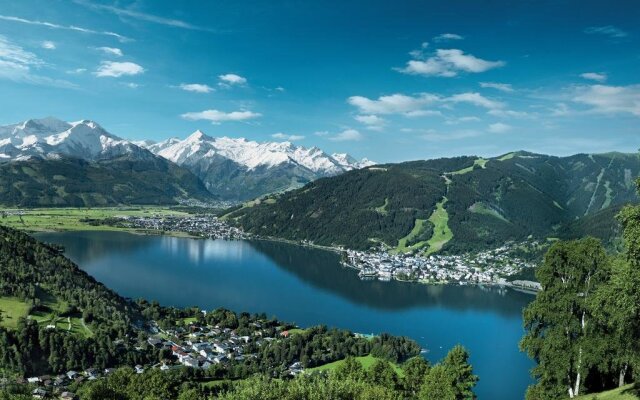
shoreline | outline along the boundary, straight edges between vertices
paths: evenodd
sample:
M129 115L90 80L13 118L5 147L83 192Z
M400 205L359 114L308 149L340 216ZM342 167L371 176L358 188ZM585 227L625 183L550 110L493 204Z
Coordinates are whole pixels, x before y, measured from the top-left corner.
M107 225L65 226L64 225L59 228L43 227L34 226L14 227L29 233L53 233L76 232L122 232L136 235L155 236L164 236L193 239L208 239L212 236L200 235L182 231L174 231L170 230L164 231L149 229L118 227ZM417 279L407 279L391 276L386 279L380 279L377 275L370 278L383 282L393 280L400 282L428 285L443 285L464 286L493 287L504 288L508 287L525 293L534 295L539 291L530 284L513 284L517 281L492 282L464 281L425 281ZM346 254L348 250L341 247L319 245L311 243L270 236L262 236L247 234L245 238L227 237L217 238L215 239L234 240L252 240L287 244L332 252L342 257ZM342 259L338 262L341 266L353 269L357 271L362 271L362 269L347 263ZM0 221L0 225L11 225L5 224ZM33 209L30 211L37 211Z

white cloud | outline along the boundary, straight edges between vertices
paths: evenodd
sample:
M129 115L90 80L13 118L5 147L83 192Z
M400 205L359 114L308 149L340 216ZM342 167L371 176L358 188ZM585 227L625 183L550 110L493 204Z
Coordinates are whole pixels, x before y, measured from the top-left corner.
M119 57L123 56L123 53L121 49L112 47L97 47L96 49L101 51L107 55Z
M512 128L511 126L500 122L498 122L489 125L488 130L490 133L505 133L511 130Z
M140 85L136 83L132 83L131 82L127 83L123 83L123 85L129 88L134 89L136 89L141 86Z
M162 17L151 14L141 12L123 8L114 7L114 6L91 3L83 0L74 0L75 3L97 10L109 12L122 17L126 17L168 26L186 29L206 31L213 31L209 28L197 26L181 20Z
M44 41L41 43L41 47L48 50L55 50L57 46L56 45L54 42L50 41Z
M582 78L599 82L605 82L607 79L607 75L604 73L587 72L580 75Z
M561 103L557 103L555 108L551 109L551 115L554 116L559 116L557 117L569 115L571 112L568 106L564 103L560 102Z
M73 25L69 26L65 26L54 23L43 21L34 20L30 20L22 18L12 16L0 15L0 20L22 23L32 25L43 26L54 29L69 30L83 33L103 35L110 36L117 38L120 42L130 41L131 39L127 37L113 32L107 31L96 31L91 29L75 26Z
M436 42L444 42L454 40L460 40L464 39L464 37L460 35L451 33L444 33L432 38Z
M366 115L355 115L354 119L366 125L367 125L367 129L374 130L382 130L387 121L379 116L372 114Z
M579 87L577 90L578 94L571 100L591 107L591 112L606 114L613 114L628 113L636 116L640 116L640 84L624 86L595 85Z
M201 93L209 93L213 91L215 90L211 87L205 84L199 84L195 83L191 84L182 83L179 87L183 90L192 92Z
M457 103L468 103L477 106L489 109L498 109L502 108L506 105L501 102L489 99L476 92L467 92L454 95L447 98L446 101Z
M334 141L357 141L362 140L363 136L359 131L352 129L347 129L330 138L329 140Z
M279 132L271 135L274 138L282 140L293 141L297 141L301 140L305 138L305 136L299 135L291 135Z
M437 110L416 110L412 111L409 111L403 114L407 117L413 118L417 117L436 116L443 116L442 112Z
M24 82L37 85L42 85L69 88L75 88L77 86L67 81L54 79L34 73L34 69L38 69L46 64L34 54L13 43L3 35L0 35L0 79L6 79L18 82Z
M247 83L247 79L239 75L230 73L231 74L225 74L221 75L220 74L218 78L222 81L220 85L243 85Z
M396 69L400 72L407 74L428 76L451 77L457 76L460 72L477 73L504 66L506 62L500 61L489 61L478 58L470 54L465 54L462 50L456 49L437 49L435 55L423 60L418 59L410 60L404 68Z
M500 83L492 82L480 82L480 86L483 88L490 88L505 92L514 92L514 90L511 84Z
M487 113L493 116L499 117L502 118L525 118L532 117L530 114L524 111L520 111L500 109L492 109L487 112Z
M314 135L321 137L328 136L330 133L327 131L316 131L315 133L314 131Z
M364 114L398 114L421 110L426 106L435 103L439 100L438 96L427 93L423 93L414 97L401 94L396 94L385 96L381 96L376 100L361 96L352 96L347 99L349 104L356 107Z
M456 125L461 123L472 122L478 122L482 120L478 117L474 116L464 116L466 117L461 117L457 118L449 119L445 122L445 124L450 125Z
M189 112L181 115L182 118L193 121L202 120L208 120L214 124L218 124L222 122L235 121L243 121L258 118L262 114L249 111L241 111L225 112L213 109L198 112Z
M604 26L595 26L586 28L584 32L588 34L598 34L607 36L611 38L622 38L628 36L626 32L614 26L610 25Z
M421 45L420 49L413 50L409 52L409 55L416 59L421 59L424 57L425 51L429 46L429 42L422 42Z
M116 77L137 75L142 73L146 70L141 66L135 63L131 62L121 62L103 61L98 69L96 70L95 75L99 77Z
M65 71L69 74L81 74L86 72L88 70L85 68L76 68L76 69Z

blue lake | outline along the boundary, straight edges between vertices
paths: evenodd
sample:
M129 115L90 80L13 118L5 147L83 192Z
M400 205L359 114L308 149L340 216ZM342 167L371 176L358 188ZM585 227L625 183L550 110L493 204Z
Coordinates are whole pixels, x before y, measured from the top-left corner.
M196 305L206 309L223 307L238 311L259 312L304 326L324 324L363 333L387 333L410 336L428 350L426 357L436 363L450 348L459 343L469 349L474 370L480 378L476 391L480 399L509 400L523 398L526 388L531 382L528 371L534 365L517 347L523 333L521 311L534 296L509 289L485 288L470 286L434 286L397 282L363 281L358 278L356 271L341 267L337 253L267 241L244 241L202 240L161 236L144 236L115 232L38 233L39 239L64 246L69 257L92 276L125 297L158 300L161 304L181 307Z

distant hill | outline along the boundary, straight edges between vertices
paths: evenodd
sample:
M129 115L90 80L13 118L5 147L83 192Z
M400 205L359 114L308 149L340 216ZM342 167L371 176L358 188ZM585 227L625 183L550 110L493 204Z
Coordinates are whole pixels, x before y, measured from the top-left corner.
M225 218L250 232L296 240L310 240L317 244L346 246L350 248L365 249L380 243L406 251L441 251L458 252L496 246L506 241L523 239L531 235L538 238L593 234L610 241L615 232L615 222L591 224L580 223L587 221L611 221L610 217L621 204L638 201L634 181L640 174L640 157L636 154L613 153L559 157L522 152L517 152L490 159L467 157L420 161L374 166L313 182L298 190L246 204L240 208L229 210Z
M118 158L90 161L74 158L60 157L56 159L32 158L28 160L0 163L0 205L25 207L74 206L106 206L124 204L174 204L181 199L196 199L206 201L214 199L197 177L187 170L155 155L148 159L133 159L125 155Z

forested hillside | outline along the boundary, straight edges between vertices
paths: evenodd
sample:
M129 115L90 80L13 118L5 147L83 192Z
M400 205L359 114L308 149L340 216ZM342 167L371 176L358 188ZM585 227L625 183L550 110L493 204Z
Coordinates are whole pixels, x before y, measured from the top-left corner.
M229 210L225 218L250 232L262 235L282 237L293 240L309 240L321 245L340 245L356 249L365 249L382 242L391 247L398 247L401 239L403 244L429 251L429 239L437 237L444 243L443 251L453 252L471 250L502 244L507 240L521 240L532 235L537 238L558 237L576 237L591 233L610 243L617 232L616 223L612 218L600 218L601 224L580 224L584 218L593 219L600 215L610 215L623 204L638 201L632 180L640 174L640 159L637 154L612 153L596 155L581 154L568 157L558 157L519 152L491 159L465 157L411 162L376 166L313 182L298 190L246 204L240 208Z
M137 318L136 307L93 279L61 254L60 250L41 243L22 232L0 226L0 365L23 374L52 371L63 371L74 368L104 367L125 362L139 362L147 358L142 354L138 354L125 347L114 346L114 340L131 336L133 324Z
M176 204L178 199L188 199L209 200L213 197L195 175L185 169L159 157L144 159L133 159L123 156L114 159L89 161L73 158L47 159L37 158L0 164L0 205L26 207L49 206L102 206L126 204Z

